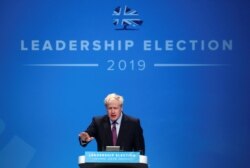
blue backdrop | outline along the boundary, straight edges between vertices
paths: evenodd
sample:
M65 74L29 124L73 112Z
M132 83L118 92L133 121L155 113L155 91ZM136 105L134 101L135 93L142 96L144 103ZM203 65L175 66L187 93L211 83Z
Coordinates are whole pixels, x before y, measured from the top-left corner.
M0 49L1 53L0 80L1 91L0 98L0 168L31 168L78 167L78 156L84 154L84 150L91 151L96 150L96 145L94 141L85 149L79 146L78 133L84 130L91 121L93 116L105 114L103 100L107 94L114 92L124 96L124 113L140 118L144 133L146 145L146 154L149 159L150 168L218 168L222 167L233 168L245 168L250 167L249 158L249 124L250 76L249 15L250 3L246 0L201 0L197 1L185 0L154 0L150 1L128 0L89 1L85 0L74 0L52 1L26 0L20 1L0 0ZM137 11L139 15L120 15L121 19L127 17L143 19L143 25L132 27L137 30L116 30L113 20L117 16L111 15L117 6L127 6ZM126 39L135 44L127 50L117 48L119 40L123 46ZM62 40L67 46L62 51L57 50L54 42ZM109 42L114 41L114 50L104 48L105 39ZM89 42L89 51L81 50L81 41ZM93 50L93 40L100 41L101 49ZM223 48L222 40L228 42L229 47ZM152 46L142 46L147 39ZM70 50L69 41L73 43Z

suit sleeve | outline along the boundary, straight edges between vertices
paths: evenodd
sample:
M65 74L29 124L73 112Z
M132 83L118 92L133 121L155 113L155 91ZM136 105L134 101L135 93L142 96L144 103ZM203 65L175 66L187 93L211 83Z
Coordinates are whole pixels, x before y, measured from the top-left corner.
M86 132L91 136L89 137L95 137L96 135L97 130L95 118L93 118L91 123L85 131ZM79 139L80 145L84 147L88 145L87 144L90 142L82 141L80 137L79 136Z
M137 120L136 129L135 144L135 151L139 151L142 155L145 155L145 145L143 133L143 130L140 124L140 120L139 119Z

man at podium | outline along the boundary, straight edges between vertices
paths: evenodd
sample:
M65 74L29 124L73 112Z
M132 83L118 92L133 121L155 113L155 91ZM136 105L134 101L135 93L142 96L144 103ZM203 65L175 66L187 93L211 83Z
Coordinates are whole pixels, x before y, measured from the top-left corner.
M140 120L126 115L123 111L123 97L114 93L107 95L104 101L105 106L107 111L106 115L99 117L93 117L92 122L85 131L79 134L79 139L80 143L84 148L91 140L96 139L98 151L105 151L107 146L120 146L120 151L139 151L143 156L145 153L145 146L143 134L143 131L140 124Z

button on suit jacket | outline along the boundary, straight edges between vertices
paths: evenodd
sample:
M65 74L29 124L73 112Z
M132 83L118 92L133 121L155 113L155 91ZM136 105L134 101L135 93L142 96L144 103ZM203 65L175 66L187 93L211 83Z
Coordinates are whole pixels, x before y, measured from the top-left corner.
M123 113L119 132L117 141L116 146L120 146L120 149L124 151L139 151L143 156L145 153L145 146L144 142L143 131L140 124L140 120L129 116ZM97 143L98 151L104 151L106 148L106 146L112 146L112 137L111 126L109 118L106 114L105 116L99 117L94 117L91 124L89 126L85 132L87 132L90 136L95 138ZM82 146L86 146L87 144L86 142L82 142L80 138L79 137L80 143Z

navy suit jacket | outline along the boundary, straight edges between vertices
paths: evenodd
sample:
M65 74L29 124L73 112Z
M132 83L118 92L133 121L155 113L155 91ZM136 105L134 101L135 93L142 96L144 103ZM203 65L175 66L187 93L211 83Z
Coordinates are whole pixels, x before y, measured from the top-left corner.
M143 156L145 153L145 146L143 134L143 131L140 124L140 120L129 116L123 113L119 132L117 141L116 146L120 146L120 149L124 151L139 151ZM98 151L104 151L106 148L106 146L112 146L112 137L111 126L109 118L107 115L105 115L101 117L94 117L91 124L89 126L85 132L87 132L90 136L95 138L97 143ZM83 147L87 145L87 143L82 142L80 138L79 137L80 143Z

